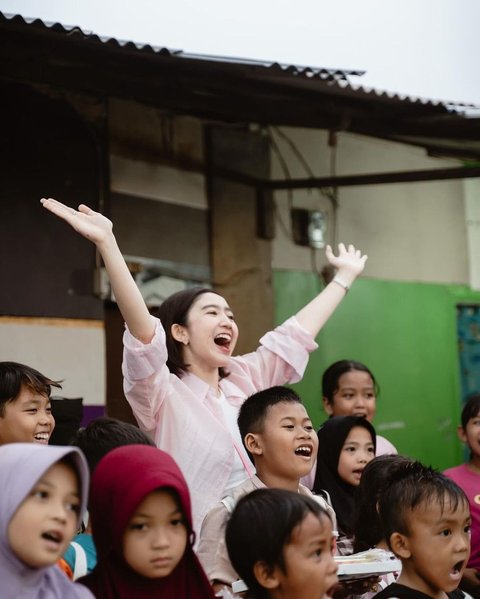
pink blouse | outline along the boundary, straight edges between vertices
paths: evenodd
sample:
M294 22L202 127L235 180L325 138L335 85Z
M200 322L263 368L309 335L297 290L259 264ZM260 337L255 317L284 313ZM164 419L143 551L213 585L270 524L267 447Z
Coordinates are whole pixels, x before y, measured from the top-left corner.
M224 490L232 470L235 452L231 436L226 427L218 397L210 386L192 373L186 373L180 378L170 372L166 365L167 353L164 329L158 319L155 319L155 335L149 344L140 343L126 328L123 340L124 344L123 370L125 395L141 428L152 435L158 447L172 455L183 472L191 492L194 528L198 533L202 521L208 510L224 497ZM238 409L245 399L254 393L272 386L296 382L301 379L307 364L309 353L318 347L311 334L302 327L294 316L262 337L259 348L255 352L231 358L227 366L230 375L220 381L220 387L229 403Z

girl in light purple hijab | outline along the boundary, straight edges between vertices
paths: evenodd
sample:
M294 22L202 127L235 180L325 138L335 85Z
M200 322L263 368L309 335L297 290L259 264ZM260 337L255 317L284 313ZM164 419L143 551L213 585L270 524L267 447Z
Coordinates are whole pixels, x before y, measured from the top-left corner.
M0 592L2 599L90 599L94 596L84 587L71 582L56 564L76 532L86 505L88 490L88 470L85 459L79 450L71 447L41 446L31 443L15 443L0 446Z

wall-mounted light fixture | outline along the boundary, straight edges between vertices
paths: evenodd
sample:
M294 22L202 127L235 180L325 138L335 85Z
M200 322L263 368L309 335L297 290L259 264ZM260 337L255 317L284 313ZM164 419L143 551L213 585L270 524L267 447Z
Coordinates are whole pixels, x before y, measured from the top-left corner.
M327 243L327 216L326 212L319 210L309 210L297 208L293 208L291 212L292 230L294 242L299 245L306 246L317 249L323 248Z

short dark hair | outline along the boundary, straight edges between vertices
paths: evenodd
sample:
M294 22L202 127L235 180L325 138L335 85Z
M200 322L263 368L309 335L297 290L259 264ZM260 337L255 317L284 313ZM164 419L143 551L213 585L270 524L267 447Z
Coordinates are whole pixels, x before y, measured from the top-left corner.
M459 505L470 506L464 491L455 482L438 471L417 461L412 461L398 468L380 497L379 506L379 515L384 531L384 537L389 545L391 535L396 532L407 535L411 532L411 525L410 518L419 506L435 503L439 506L442 512L448 502L455 511Z
M180 291L173 294L166 298L158 308L152 311L153 315L159 318L165 331L167 352L168 356L166 364L170 371L174 374L178 376L183 372L187 371L189 365L185 363L183 356L183 344L172 337L171 329L172 325L177 324L183 326L187 326L188 313L193 305L200 295L207 293L216 293L212 288L192 287ZM228 372L221 367L219 373L221 378L228 376Z
M118 447L128 445L147 445L155 447L155 444L150 437L136 426L113 418L105 417L101 417L92 421L84 428L80 428L77 432L72 444L80 448L83 452L86 458L91 475L101 459L112 450Z
M461 416L461 422L463 429L465 429L470 419L477 417L480 413L480 394L476 394L470 396L467 400L463 408Z
M322 378L322 395L329 405L334 403L334 396L338 389L339 380L342 375L349 372L356 371L365 372L370 375L374 387L375 395L378 395L380 391L379 386L371 370L364 364L360 362L352 360L340 360L330 365L324 372Z
M236 505L227 523L225 537L229 558L234 568L249 589L249 594L256 599L262 599L268 596L266 589L259 584L254 574L254 564L262 561L271 572L277 566L285 573L284 548L289 542L294 528L303 522L308 514L312 513L320 520L324 517L330 518L326 511L313 498L294 492L281 489L265 489L256 490L242 497Z
M263 390L252 395L246 399L240 408L237 421L242 441L250 457L253 462L253 457L248 451L245 445L245 436L249 433L260 433L263 429L268 410L272 406L282 402L303 404L301 399L296 392L289 388L284 386L275 386Z
M396 471L412 461L410 458L400 455L382 455L375 458L364 467L355 499L355 512L353 528L354 542L354 553L367 550L377 545L383 538L383 529L378 512L378 503L384 489L395 476Z
M61 388L60 381L55 381L45 376L33 368L20 363L4 361L0 363L0 416L4 416L4 410L5 404L16 399L21 392L23 388L27 388L38 394L50 397L51 387L56 387Z

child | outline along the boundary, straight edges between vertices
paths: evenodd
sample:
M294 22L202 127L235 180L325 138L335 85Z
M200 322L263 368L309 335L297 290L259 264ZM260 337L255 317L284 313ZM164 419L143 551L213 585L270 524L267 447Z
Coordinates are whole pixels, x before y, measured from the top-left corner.
M323 599L327 596L332 596L333 588L337 582L337 566L333 558L334 539L332 533L332 524L327 514L318 503L311 498L290 491L279 489L258 489L240 499L228 522L226 530L226 542L231 562L247 586L249 599Z
M463 593L456 590L460 582L470 554L470 512L467 498L462 490L450 479L436 471L417 462L412 462L397 471L395 477L383 492L379 502L379 514L390 550L402 561L402 570L397 582L390 585L376 595L376 599L398 598L433 599L444 599L446 593L450 597L463 597Z
M13 362L0 362L0 445L16 442L31 442L39 444L48 444L50 436L55 426L55 422L52 413L50 400L51 386L61 388L59 383L48 378L29 366Z
M340 360L330 365L325 371L322 378L322 391L324 408L329 417L353 415L365 417L371 423L376 411L376 400L379 390L378 384L373 374L367 366L360 362L349 360ZM377 434L376 439L376 455L391 454L396 454L397 450L388 440Z
M256 393L245 401L240 409L238 420L239 430L246 449L254 462L257 474L239 485L215 507L210 510L202 524L198 555L207 575L216 591L230 585L239 578L229 561L223 533L229 514L240 497L258 488L272 487L285 489L307 495L311 495L310 491L300 484L300 478L311 470L317 454L318 440L307 412L298 395L288 387L277 386Z
M456 482L463 490L467 496L469 501L472 519L471 550L470 560L464 572L461 587L475 598L480 597L480 473L480 395L474 395L468 399L462 411L461 424L458 428L459 437L468 447L470 451L470 458L468 463L447 470L443 473Z
M318 432L319 446L314 491L319 493L323 490L329 493L337 518L339 531L343 538L339 542L339 550L342 554L351 553L352 549L349 545L348 539L352 536L353 528L354 498L364 468L375 456L376 437L374 428L364 417L356 416L337 416L328 420Z
M383 530L378 513L378 501L384 489L388 484L391 478L395 477L397 470L404 468L406 464L411 463L412 459L399 455L383 455L375 458L365 466L355 498L355 513L353 529L354 539L354 552L359 552L377 547L387 550L388 545L383 535Z
M88 489L88 469L81 452L75 448L54 446L37 446L32 443L13 443L0 447L0 486L1 490L0 513L0 573L1 597L5 599L91 599L92 595L87 589L70 581L56 564L80 524L82 512L85 508Z
M378 513L378 501L384 489L389 483L390 479L394 477L398 469L404 468L405 464L412 462L409 458L397 455L384 455L375 458L365 466L355 498L355 514L353 528L354 541L352 550L356 553L375 548L385 551L385 559L394 557L388 547ZM371 591L358 593L362 599L370 599L378 592L396 580L399 572L383 574L380 578L371 581Z
M192 548L194 537L192 527L189 492L185 481L178 467L170 456L157 448L143 445L128 445L111 450L99 463L93 474L89 506L94 538L99 561L92 573L78 581L90 588L97 599L213 599L213 592Z
M238 409L248 395L271 386L300 380L308 360L308 354L316 348L314 338L340 302L348 289L363 269L367 258L352 246L339 245L339 255L335 256L328 245L326 254L328 260L337 270L337 274L321 293L285 323L263 337L258 351L239 357L232 357L238 335L238 328L231 309L225 299L210 289L189 288L166 299L159 308L159 320L151 316L121 254L112 231L112 223L104 216L81 204L77 211L51 199L41 199L43 206L69 224L78 232L94 243L104 262L118 304L127 326L124 338L124 356L123 369L125 394L142 429L151 434L157 445L172 455L184 473L192 493L194 525L199 527L207 511L231 489L252 474L250 463L243 449L236 424Z
M108 417L101 417L92 421L84 428L80 428L77 432L73 444L81 449L87 461L91 477L100 460L110 451L120 446L136 444L155 446L152 440L136 426ZM65 553L64 558L67 574L74 580L91 572L95 566L97 561L96 550L92 537L87 514L85 532L78 534Z

